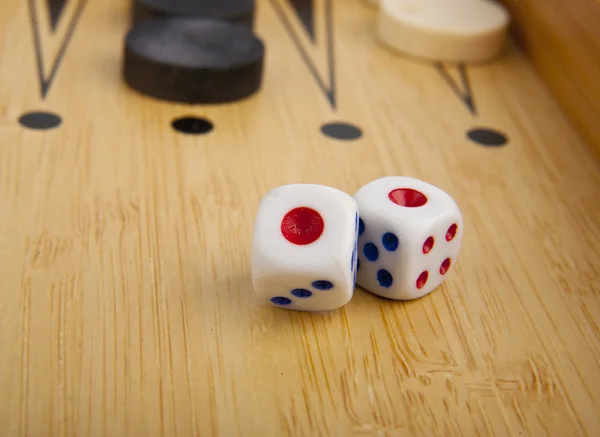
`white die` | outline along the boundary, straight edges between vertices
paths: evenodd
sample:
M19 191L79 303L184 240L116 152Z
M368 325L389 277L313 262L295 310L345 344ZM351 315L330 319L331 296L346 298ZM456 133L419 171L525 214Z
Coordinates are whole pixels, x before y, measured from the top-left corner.
M372 293L392 299L405 300L420 298L437 288L446 278L449 270L456 262L459 253L463 231L463 218L458 206L451 196L435 186L414 178L393 176L375 180L359 189L354 196L359 206L360 217L358 247L359 259L357 284Z
M327 186L308 184L292 184L276 188L265 195L259 206L255 221L252 251L252 279L255 292L262 302L292 310L315 311L326 311L336 309L348 303L352 298L356 281L358 222L358 206L353 197L342 191Z

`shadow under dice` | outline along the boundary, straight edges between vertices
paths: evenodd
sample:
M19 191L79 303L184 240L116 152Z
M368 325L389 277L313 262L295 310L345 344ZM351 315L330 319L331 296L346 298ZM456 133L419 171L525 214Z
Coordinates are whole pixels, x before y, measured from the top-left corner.
M444 191L432 185L414 178L402 177L386 177L374 181L362 187L354 196L359 206L360 216L358 246L359 265L357 279L358 285L370 292L390 299L407 300L419 298L429 293L442 284L451 268L455 263L459 253L463 229L462 215L455 201Z
M356 268L358 261L358 207L353 197L342 191L326 186L307 184L293 184L279 187L266 194L262 200L256 216L252 252L252 278L255 292L263 302L287 309L309 311L326 311L338 308L348 303L352 298L356 281Z

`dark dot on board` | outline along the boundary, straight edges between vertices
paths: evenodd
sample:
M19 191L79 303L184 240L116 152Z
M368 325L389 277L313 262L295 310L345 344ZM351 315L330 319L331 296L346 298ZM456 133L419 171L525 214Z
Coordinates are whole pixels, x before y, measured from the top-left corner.
M47 130L55 128L59 126L62 122L61 117L55 114L48 112L38 111L34 111L23 114L19 119L19 122L22 126L30 129L39 130Z
M207 134L213 130L213 123L208 120L204 118L192 117L184 117L173 120L172 126L176 131L187 134Z
M321 132L328 137L335 139L342 140L354 140L359 138L362 136L362 132L360 128L351 124L347 123L339 122L329 123L322 125Z
M388 288L392 285L393 282L393 278L392 274L388 271L384 269L380 269L377 273L377 280L379 284L383 287Z
M288 298L279 296L271 298L271 302L272 302L277 305L287 305L291 304L292 301Z
M365 227L364 223L362 219L359 219L359 235L362 235L364 233Z
M325 280L317 280L312 283L312 285L315 289L322 290L328 290L332 288L334 286L332 282Z
M291 291L291 294L299 298L307 298L311 296L312 296L312 292L308 291L310 290L302 289L298 288Z
M475 128L467 131L467 137L472 141L482 146L491 147L499 147L504 146L507 142L507 137L502 133L493 129L489 128Z
M369 242L364 245L363 250L364 255L367 259L368 260L373 262L377 260L379 256L379 252L377 248L374 244Z
M357 265L356 269L358 270L360 267L360 259L357 259Z
M389 251L394 251L398 248L399 242L398 237L394 234L390 232L383 234L382 241L382 243L385 249Z

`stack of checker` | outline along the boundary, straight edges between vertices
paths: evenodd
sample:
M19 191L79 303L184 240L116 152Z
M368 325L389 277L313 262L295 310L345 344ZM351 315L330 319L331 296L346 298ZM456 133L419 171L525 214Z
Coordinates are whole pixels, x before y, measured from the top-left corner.
M132 13L132 27L125 38L124 79L131 88L145 95L162 100L194 104L207 104L228 103L249 97L261 89L265 49L262 40L253 33L255 9L254 0L133 0Z

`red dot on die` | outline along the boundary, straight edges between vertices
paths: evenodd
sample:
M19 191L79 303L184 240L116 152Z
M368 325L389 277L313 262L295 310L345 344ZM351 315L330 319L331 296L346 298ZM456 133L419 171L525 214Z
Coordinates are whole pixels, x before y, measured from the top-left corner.
M430 252L434 245L434 238L431 236L427 238L427 239L424 243L422 249L423 253L426 254Z
M446 239L447 241L451 241L455 236L457 232L457 226L456 224L452 224L448 229L446 233Z
M307 245L316 241L322 234L324 230L324 221L321 215L313 209L306 207L300 207L292 210L287 213L282 220L281 225L281 234L290 242L297 245Z
M424 287L427 281L428 277L428 271L423 271L419 276L417 279L416 284L417 289L420 289Z
M447 272L451 265L451 260L448 258L446 258L442 263L439 270L440 274L443 275Z
M398 188L389 192L388 197L392 202L400 206L409 207L420 207L426 204L428 200L426 196L422 193L416 190L409 188Z

